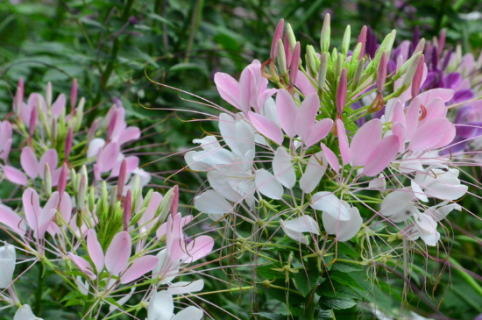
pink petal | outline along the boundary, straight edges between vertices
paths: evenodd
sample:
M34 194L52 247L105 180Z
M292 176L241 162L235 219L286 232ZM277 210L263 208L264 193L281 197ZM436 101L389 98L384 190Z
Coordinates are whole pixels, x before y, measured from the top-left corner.
M334 171L338 172L340 168L339 161L336 154L330 149L325 145L323 143L319 144L321 145L322 150L324 153L327 160L327 161L334 170Z
M99 169L101 173L110 171L114 166L116 164L117 160L120 150L120 148L118 144L114 142L111 142L101 150L99 152L97 163L99 167Z
M136 259L133 263L121 277L120 284L125 284L135 280L139 278L149 272L153 270L156 266L159 260L159 257L147 255Z
M421 105L419 97L415 97L411 102L409 106L406 111L406 129L405 133L406 137L407 140L411 140L419 124L420 110L420 105Z
M28 187L23 193L22 198L25 215L27 222L32 230L37 230L38 226L38 218L42 211L40 207L38 193L33 189Z
M184 258L182 262L185 263L191 263L200 259L208 255L212 250L214 245L214 241L211 237L207 236L198 236L191 242L187 246L187 257Z
M89 262L83 258L72 253L69 253L68 256L81 271L92 280L95 280L97 277L92 270L92 268Z
M6 177L10 182L21 185L26 186L28 185L28 181L27 178L23 172L16 168L9 166L3 166L3 171Z
M299 108L296 104L292 96L287 91L283 89L278 92L276 99L276 107L278 116L281 126L285 132L288 136L293 137L296 135L295 126L295 121Z
M51 114L57 118L64 112L66 103L66 98L64 94L60 94L54 103L52 104L51 109Z
M26 226L22 218L17 214L10 208L2 204L0 204L0 222L8 227L18 234L22 236L25 234L26 230Z
M89 255L96 268L97 273L100 274L102 271L104 267L104 254L101 246L97 238L97 237L96 233L94 229L90 229L87 233L87 247Z
M450 123L445 125L446 130L438 143L433 146L433 148L440 148L449 145L454 139L456 135L456 129L454 124Z
M56 150L54 149L48 149L41 157L40 161L39 162L38 169L40 177L44 178L44 176L45 164L48 163L50 171L52 172L57 168L58 160L58 155Z
M316 119L316 115L320 107L320 102L317 94L311 94L305 98L301 105L296 118L295 127L297 134L304 140L308 139L313 126Z
M119 145L121 145L125 143L130 141L139 139L141 135L141 132L139 128L131 126L127 128L121 133L118 141Z
M20 160L22 167L26 173L30 178L35 179L39 174L39 164L36 157L34 152L33 151L30 147L24 147L21 153ZM50 168L51 170L54 168Z
M420 126L416 131L408 147L410 150L417 151L425 151L430 150L435 148L444 136L447 131L451 129L451 132L455 133L455 129L448 119L444 118L437 118L429 121Z
M141 226L147 230L148 230L153 227L155 223L154 218L154 216L163 198L163 196L158 192L153 192L151 196L150 200L143 215L139 220L138 225Z
M400 147L400 143L397 136L391 135L381 140L376 146L367 159L366 164L364 168L363 174L367 176L376 176L381 172L397 157L398 151Z
M304 139L305 147L308 148L321 140L327 136L331 129L333 125L333 120L331 119L326 118L319 121L313 125L308 138Z
M295 84L297 88L301 91L304 96L306 97L312 94L316 94L316 90L315 88L309 79L304 73L300 72L298 72L298 73Z
M214 77L214 81L216 84L217 89L222 98L235 107L241 110L239 103L239 99L240 95L239 83L233 78L229 74L217 72Z
M451 89L436 88L438 89L434 89L426 91L422 93L417 96L420 100L422 104L426 105L430 101L435 98L440 98L445 102L447 102L451 100L455 92Z
M382 138L382 134L383 128L382 122L378 119L372 119L366 123L360 128L358 130L354 136L351 143L350 153L350 157L352 162L354 166L364 166L367 160L371 153Z
M342 159L343 163L343 165L347 165L350 161L350 150L347 137L346 132L343 121L337 118L336 123L336 128L339 142L339 146Z
M252 69L250 64L242 72L240 77L239 86L240 93L239 98L239 105L241 110L246 114L248 113L253 105L252 101L254 96L257 94L256 89L255 76ZM257 113L260 110L256 110Z
M130 234L126 231L121 231L115 235L107 250L105 257L105 265L108 271L113 275L117 275L127 267L127 264L131 254L131 246L132 244Z
M284 137L282 132L279 126L274 122L261 115L251 112L249 112L249 118L256 129L260 133L276 143L280 145L282 144Z

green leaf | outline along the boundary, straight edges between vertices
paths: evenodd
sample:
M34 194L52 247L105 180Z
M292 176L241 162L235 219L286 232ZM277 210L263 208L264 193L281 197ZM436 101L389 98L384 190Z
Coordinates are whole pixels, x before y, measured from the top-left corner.
M81 295L82 294L78 291L72 291L70 292L61 299L60 302L63 302L69 300L69 299L77 297Z
M353 272L355 271L359 271L363 270L363 267L357 264L354 264L342 262L336 262L336 263L332 265L332 270L335 271L339 271L345 273Z
M81 305L83 306L85 301L74 298L71 298L73 299L69 299L69 300L65 305L66 307L76 305Z
M293 275L294 280L297 288L300 293L305 297L306 297L311 290L316 287L319 277L319 272L316 270L309 270L307 271L303 270L299 270L301 271Z
M187 71L194 71L201 72L204 76L209 77L209 75L208 71L204 68L194 63L179 63L169 68L169 71L173 73Z
M330 278L334 281L338 282L338 283L346 285L353 288L363 289L363 287L354 279L349 275L345 273L338 271L330 271Z
M356 305L356 301L352 299L348 298L344 299L333 299L327 298L329 299L321 299L320 302L323 305L331 309L340 310L344 309L348 309Z
M274 320L286 320L287 316L279 314L271 313L262 312L260 313L252 313L252 315L256 315L267 319Z
M318 320L325 319L333 319L332 314L330 310L320 310L319 314L318 312L317 318Z

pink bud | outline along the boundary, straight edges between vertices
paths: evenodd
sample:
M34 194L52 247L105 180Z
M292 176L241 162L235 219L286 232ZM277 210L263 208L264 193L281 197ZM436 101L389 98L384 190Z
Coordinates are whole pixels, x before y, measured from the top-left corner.
M292 62L292 54L290 46L289 38L288 37L288 33L286 33L283 40L285 56L286 60L286 68L289 69Z
M123 193L123 189L126 181L127 168L127 164L126 159L123 159L120 167L117 187L118 193L118 197L121 197Z
M440 33L439 39L438 50L438 51L441 56L443 52L446 39L446 29L442 29Z
M179 188L177 184L175 187L174 185L173 196L173 201L171 205L171 209L170 211L172 216L174 217L176 216L178 212L179 196Z
M23 107L24 93L24 84L22 78L20 78L18 82L18 83L15 100L15 110L17 113L17 115L19 115L21 111L22 105Z
M270 54L270 59L274 61L275 58L276 60L277 55L277 51L278 41L282 39L284 26L284 19L281 19L278 24L275 31L271 47Z
M342 113L346 102L347 88L347 72L346 68L344 68L341 73L338 85L336 99L337 112L340 114Z
M424 67L424 55L421 55L417 65L417 68L414 75L411 88L411 94L412 98L416 97L418 95L420 88L422 84L422 80Z
M77 80L78 79L74 78L71 90L70 102L71 108L71 113L73 113L74 112L77 100L78 86Z
M68 134L67 134L65 142L64 153L64 162L68 161L68 158L70 154L72 148L73 140L73 129L71 128L69 128Z
M35 131L37 116L37 108L38 107L34 106L31 112L31 114L29 124L29 135L32 137Z
M358 60L361 60L363 57L365 49L366 42L367 36L367 28L368 27L364 26L363 27L358 38L357 43L361 43L362 45L359 57L358 56Z
M116 110L113 114L109 124L107 135L107 141L110 141L111 139L112 134L116 126L117 116L117 112Z
M126 195L124 203L123 218L124 230L128 231L127 230L131 219L132 211L132 197L131 190L128 190Z
M289 77L290 81L290 85L295 85L299 69L300 57L300 44L298 41L295 46L293 51L292 60L290 66Z
M87 144L88 146L93 139L98 128L99 124L101 120L102 119L96 119L91 125L88 131Z
M62 166L60 174L59 179L57 186L57 189L59 193L59 201L61 201L61 199L64 194L67 182L68 170L67 164L64 162L63 166Z
M387 59L387 55L386 51L383 51L378 70L376 82L378 92L381 93L383 92L383 87L384 87L387 75L387 63L388 63Z

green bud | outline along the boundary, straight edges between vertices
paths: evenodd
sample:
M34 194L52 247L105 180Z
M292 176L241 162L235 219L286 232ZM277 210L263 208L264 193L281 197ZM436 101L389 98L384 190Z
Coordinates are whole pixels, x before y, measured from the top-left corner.
M85 103L85 99L86 98L82 97L79 102L77 109L76 107L75 120L75 129L74 131L78 132L82 124L84 107Z
M345 30L345 31L342 42L342 54L346 57L348 53L350 43L351 35L351 29L350 25L348 25Z
M335 68L334 72L335 74L335 78L338 79L340 77L342 69L343 61L344 61L343 57L341 53L338 53L336 57L337 57L335 64Z
M416 59L418 62L419 57L423 54L420 52L416 54L415 54L408 60L402 65L400 69L394 77L393 80L397 80L398 79L406 73L410 67L410 65L411 67Z
M405 75L402 83L402 87L408 88L412 82L414 76L417 69L418 64L421 57L421 53L420 52L417 56L417 58L412 61ZM402 93L404 91L403 89Z
M48 163L45 163L44 172L44 181L43 181L45 192L48 197L51 195L52 191L52 187L51 174L50 169Z
M87 180L87 176L83 175L78 175L81 177L77 195L77 200L76 205L78 210L83 210L84 208L85 202L86 188Z
M291 51L293 51L295 47L296 43L296 38L292 29L291 25L288 22L286 25L286 32L288 36L289 43Z
M306 59L308 70L311 75L311 76L316 77L316 74L319 68L319 61L317 57L314 49L312 45L307 45L306 50Z
M354 50L350 61L352 65L358 63L359 61L359 59L358 58L361 53L362 45L361 43L358 43L355 48L355 50Z
M325 52L321 54L320 59L320 66L318 74L318 87L321 92L323 91L325 85L327 69L327 53Z
M358 87L360 83L361 78L364 70L365 58L362 58L358 63L357 68L353 77L352 86L352 91L355 91ZM361 44L358 46L356 47L361 47Z
M287 68L286 57L282 40L278 40L277 47L278 45L277 56L278 68L279 68L281 75L281 77L285 76L287 73Z
M320 38L320 46L321 50L320 53L329 51L331 31L330 24L330 14L326 14L324 20Z
M95 206L95 190L92 186L89 190L89 199L88 197L89 205L89 210L90 212L94 212Z
M174 188L172 188L168 190L168 191L164 196L160 204L155 216L157 217L158 216L159 217L159 221L164 221L170 212L171 206L174 200Z
M373 60L370 64L372 66L377 70L384 50L387 52L387 56L390 56L390 53L393 46L396 34L396 33L395 29L389 34L387 35L379 47Z

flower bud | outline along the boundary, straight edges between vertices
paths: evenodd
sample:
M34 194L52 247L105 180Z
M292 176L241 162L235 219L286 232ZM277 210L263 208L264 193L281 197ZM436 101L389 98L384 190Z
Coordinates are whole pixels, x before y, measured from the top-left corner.
M295 46L297 41L291 26L289 23L287 23L286 28L286 32L288 39L291 50L294 50Z
M88 146L93 139L94 139L95 135L96 132L98 128L101 121L101 119L99 118L92 122L92 123L88 131L87 140L87 144Z
M342 113L346 102L347 88L347 72L346 68L344 68L341 73L337 89L336 101L337 113L340 114Z
M278 42L277 59L278 67L280 71L282 77L286 75L287 73L287 62L285 54L284 46L282 40L278 40Z
M443 54L446 38L446 30L445 28L440 31L438 47L438 51L441 56Z
M52 87L51 82L48 82L47 85L46 94L46 98L47 108L48 112L50 112L50 108L52 104Z
M363 59L358 63L357 68L353 77L352 85L352 90L354 90L354 91L358 88L361 78L363 74L365 59Z
M270 53L270 58L273 62L276 57L277 57L278 52L278 41L282 39L284 26L284 19L281 19L276 27L272 43Z
M131 190L128 190L125 198L123 210L123 220L124 230L127 230L128 229L132 214L132 197Z
M21 113L21 110L23 106L24 96L24 85L23 80L21 77L18 82L15 98L14 108L18 117Z
M84 210L86 192L87 182L87 178L85 175L81 174L80 177L80 182L78 190L77 197L76 205L78 210Z
M71 128L69 128L65 141L64 152L64 162L68 161L69 156L72 148L73 140L73 129Z
M35 132L37 116L37 106L34 106L32 109L30 117L29 126L29 136L32 138Z
M380 94L384 91L383 90L385 83L387 75L387 64L388 62L387 55L386 51L383 51L383 52L378 69L376 82L377 90Z
M323 91L325 85L327 69L327 55L325 52L321 54L320 59L320 66L318 74L318 87L321 92Z
M318 59L314 50L313 46L309 45L307 45L306 49L306 53L305 58L306 56L306 61L309 73L311 74L311 76L315 77L319 67L319 60L317 64Z
M419 53L420 54L414 55L415 59L413 60L408 68L403 80L402 85L402 92L408 88L412 82L416 71L417 71L419 62L421 58L423 55Z
M425 44L425 40L423 37L418 43L415 49L414 50L413 54L416 54L420 52L423 52Z
M76 110L75 111L75 131L79 131L80 128L82 124L84 107L85 103L85 98L82 97L80 100Z
M111 137L114 130L116 126L117 116L117 111L115 111L109 123L107 134L107 141L111 141Z
M424 66L424 55L421 55L414 75L411 87L411 94L412 98L416 97L418 95L422 82Z
M70 101L71 109L71 114L73 113L76 105L77 100L78 86L77 80L75 77L73 80L71 91Z
M289 41L287 33L286 32L284 38L283 42L284 52L286 60L286 68L289 69L291 65L292 61L292 50L289 44Z
M57 189L59 193L59 197L60 201L65 191L66 185L67 184L68 168L66 163L65 162L62 166L61 170L57 187Z
M300 44L301 43L297 42L294 48L292 59L290 66L289 76L290 86L294 86L296 82L298 71L299 73L300 55Z
M96 200L95 193L95 189L91 187L89 191L89 199L88 197L89 204L89 210L90 212L94 212L95 206L95 198Z
M358 56L358 60L360 60L363 58L365 51L366 42L367 36L367 28L368 27L364 26L363 27L358 38L357 43L361 43L361 48L360 53Z
M331 14L327 13L324 18L323 24L320 37L320 46L321 50L320 51L321 53L326 52L328 52L330 44L331 31L330 22L330 15Z
M121 198L123 194L123 189L125 185L127 172L127 168L126 159L123 159L120 168L119 173L117 186L118 188L118 192L117 194L118 198Z
M349 48L351 36L351 29L350 25L348 25L345 30L345 31L342 42L342 54L345 56L347 56Z
M175 185L173 188L173 202L172 200L170 211L173 218L177 215L178 211L179 199L179 189L178 185Z

